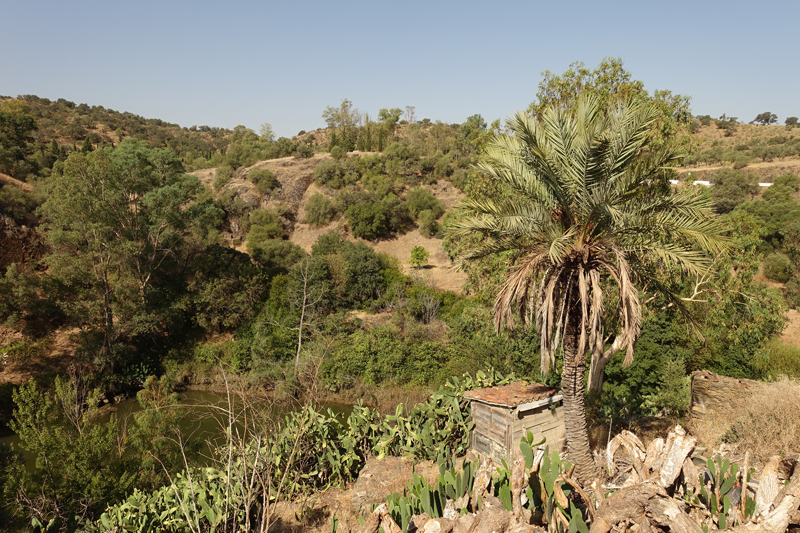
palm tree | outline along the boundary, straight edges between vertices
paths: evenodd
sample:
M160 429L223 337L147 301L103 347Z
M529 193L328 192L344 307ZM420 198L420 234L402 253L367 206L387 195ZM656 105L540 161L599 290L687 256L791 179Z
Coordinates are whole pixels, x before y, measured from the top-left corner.
M655 149L649 142L659 111L649 103L629 101L604 111L593 97L581 96L574 111L551 107L542 114L540 121L520 112L508 123L513 134L494 137L476 169L505 186L512 193L503 198L467 199L461 204L467 215L450 227L454 236L478 233L485 238L459 260L459 266L488 255L511 251L513 258L495 302L495 328L514 327L516 315L524 326L535 324L541 336L541 368L544 373L555 365L555 356L560 344L564 355L561 379L568 452L580 479L590 481L599 473L589 448L584 399L584 377L588 350L600 366L609 351L626 350L625 364L632 362L634 345L641 331L642 309L637 284L649 283L664 290L652 273L675 264L687 273L700 274L710 265L709 254L723 250L722 226L714 219L710 199L686 190L673 192L665 180L664 169L681 158L672 148ZM603 328L604 303L608 290L618 293L616 336L608 351Z

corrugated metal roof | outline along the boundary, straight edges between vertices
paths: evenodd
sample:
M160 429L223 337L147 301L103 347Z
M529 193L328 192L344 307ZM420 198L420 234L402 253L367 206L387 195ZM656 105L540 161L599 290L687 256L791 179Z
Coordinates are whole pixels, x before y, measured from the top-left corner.
M559 394L559 389L548 387L542 384L536 383L530 383L523 381L519 381L505 385L485 388L465 392L464 396L469 399L493 405L512 407L516 407L520 405L538 401L555 396Z

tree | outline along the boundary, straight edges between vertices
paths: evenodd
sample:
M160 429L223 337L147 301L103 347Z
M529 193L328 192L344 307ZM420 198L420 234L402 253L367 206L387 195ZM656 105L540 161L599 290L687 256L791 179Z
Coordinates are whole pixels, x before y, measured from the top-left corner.
M383 108L379 110L378 116L378 120L393 129L398 123L403 112L400 108L393 108L389 109Z
M405 113L404 113L409 124L414 124L416 119L415 110L415 106L406 106L405 109Z
M685 189L674 193L665 182L664 168L680 160L675 149L653 149L651 131L659 119L660 109L651 103L628 100L604 111L597 96L581 95L574 106L553 106L541 112L541 122L521 112L508 123L514 135L497 135L486 149L486 159L475 167L512 192L505 198L466 199L462 205L469 215L450 225L456 236L482 235L485 239L459 259L459 266L486 256L512 252L512 262L495 302L495 328L515 326L515 314L525 327L534 323L541 336L541 369L546 372L555 365L556 350L563 345L561 381L568 449L580 479L592 480L598 472L589 448L584 401L584 375L588 350L592 350L592 373L601 372L613 353L624 348L626 364L631 362L641 325L641 301L633 282L659 284L649 267L674 264L690 273L703 273L709 264L706 253L723 249L722 227L714 220L710 198ZM613 290L618 300L614 341L606 348L603 311L607 294Z
M754 120L754 122L759 123L765 125L773 124L777 122L777 115L770 112L765 112L759 114Z
M359 126L362 121L362 115L358 109L353 108L352 102L347 99L343 99L339 107L327 106L321 117L326 121L328 127L336 129L341 132L341 138L345 138L349 135L348 131Z
M33 153L33 139L32 134L37 128L34 118L30 115L30 111L27 105L17 100L5 100L0 106L0 171L20 179L25 180L28 174L32 169L31 164L25 159Z
M214 208L212 203L192 203L202 186L196 177L184 174L181 163L171 150L151 149L144 141L126 139L115 149L107 148L96 150L88 154L74 153L64 162L63 173L54 173L47 183L49 196L40 209L52 253L46 257L50 272L66 291L58 296L62 307L78 326L83 327L89 335L98 337L100 345L94 354L111 369L123 343L138 334L153 333L159 328L159 306L165 306L164 285L171 276L167 274L180 264L186 239Z
M549 71L543 72L543 79L539 84L536 99L528 108L529 112L540 118L545 110L553 106L574 110L578 95L586 93L598 98L600 107L606 109L611 101L645 101L658 108L658 118L650 133L653 137L653 144L659 145L666 141L684 145L689 143L688 136L678 137L679 125L691 120L690 97L672 93L666 90L655 90L651 96L644 88L643 82L633 79L631 73L625 70L622 59L605 57L594 70L587 69L582 62L572 63L569 69L561 75L555 75Z
M785 120L785 125L787 126L794 127L798 125L798 117L787 117Z
M270 143L275 141L275 135L273 130L271 124L267 123L263 123L260 128L260 135L261 139L265 141Z
M418 269L426 265L429 258L429 253L424 247L420 246L416 246L411 250L410 257L408 263L412 266Z

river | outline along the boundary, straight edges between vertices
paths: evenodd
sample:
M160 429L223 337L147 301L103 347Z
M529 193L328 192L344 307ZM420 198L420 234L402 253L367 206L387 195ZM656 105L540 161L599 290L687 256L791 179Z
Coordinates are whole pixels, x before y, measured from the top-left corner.
M226 396L220 393L204 391L188 391L180 394L182 406L189 407L188 415L182 418L179 425L182 435L189 436L189 440L194 441L206 442L214 438L225 434L225 423L221 421L220 412L221 408L227 408L228 402ZM120 422L120 427L124 427L133 414L142 410L141 406L135 398L131 398L110 406L104 407L99 422L105 422L114 414ZM35 466L35 456L29 452L19 449L20 437L10 431L0 435L0 443L10 444L16 451L21 451L28 468L32 470ZM316 409L324 412L329 408L344 421L352 410L352 405L327 402L322 402ZM303 404L278 404L270 406L271 416L283 416L300 408ZM205 444L202 451L208 452L208 448ZM234 407L239 402L233 401Z

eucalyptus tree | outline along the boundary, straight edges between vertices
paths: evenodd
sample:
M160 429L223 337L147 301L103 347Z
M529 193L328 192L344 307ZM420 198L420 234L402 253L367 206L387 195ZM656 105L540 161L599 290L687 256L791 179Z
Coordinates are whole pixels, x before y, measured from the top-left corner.
M584 378L587 356L591 352L592 374L600 375L613 352L624 350L626 363L631 363L641 327L642 304L637 285L663 288L656 275L659 269L677 265L686 273L701 274L710 266L709 256L725 248L722 225L714 218L711 199L687 189L674 192L666 182L665 169L681 158L669 144L652 144L652 130L657 124L660 110L651 102L628 100L604 108L595 96L583 95L572 110L556 105L541 111L539 120L521 112L508 122L512 134L494 136L476 169L511 191L503 198L466 199L461 205L466 215L450 226L455 237L478 233L483 239L459 259L459 265L491 255L512 251L512 258L494 303L495 327L535 326L541 335L541 368L545 373L555 366L557 351L563 354L561 377L568 451L582 480L592 480L599 472L590 452L584 400ZM605 330L606 300L614 300L617 319L609 336Z
M64 289L57 297L61 306L88 337L96 340L99 348L95 353L111 369L121 344L140 334L152 334L160 328L158 310L170 304L170 287L185 257L186 242L193 229L216 209L212 203L193 203L202 186L196 177L184 174L180 161L170 150L152 149L143 141L125 139L116 149L104 148L87 153L73 153L47 182L48 197L38 212L45 218L44 228L52 251L46 258L50 273Z

